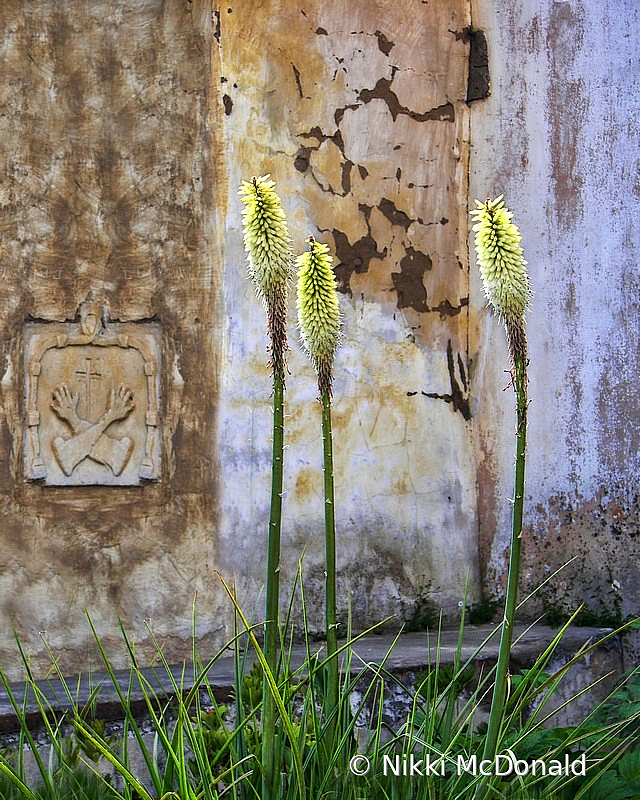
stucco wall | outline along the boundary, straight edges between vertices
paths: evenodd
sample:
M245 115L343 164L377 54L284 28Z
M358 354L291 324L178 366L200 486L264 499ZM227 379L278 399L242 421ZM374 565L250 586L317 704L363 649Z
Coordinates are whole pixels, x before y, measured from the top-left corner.
M1 483L3 518L0 657L12 674L19 674L10 631L15 626L40 673L48 662L38 635L43 630L66 670L88 666L92 650L83 608L88 607L113 656L119 616L147 658L146 620L174 661L188 655L193 594L199 590L199 634L206 649L227 640L232 614L214 570L234 579L245 609L258 602L264 575L269 487L271 409L263 313L246 278L237 190L240 179L270 171L277 181L298 251L312 232L336 252L345 337L336 363L334 416L339 577L343 621L350 591L356 629L390 614L409 620L456 610L468 575L472 594L477 586L476 505L468 382L468 267L465 208L468 153L466 1L296 5L284 0L211 4L204 2L23 2L0 7L3 43L0 89L2 264L0 323L3 349ZM76 314L88 296L103 310L107 334L128 337L141 321L159 336L161 467L157 482L139 486L55 486L24 462L38 459L33 430L52 439L41 452L52 460L54 437L69 440L68 425L52 407L52 387L79 374L68 346L85 334ZM302 553L311 626L322 629L322 555L321 440L314 374L300 351L292 318L282 575L286 593ZM43 361L46 380L36 381L39 365L24 356L27 325L62 336L56 358ZM139 373L129 423L154 425L155 413L140 407L144 377ZM99 481L105 470L89 447L80 454L94 463L65 482ZM26 391L43 394L27 410ZM85 397L83 423L94 423Z
M378 2L303 4L274 0L254 4L247 15L241 2L221 7L219 41L225 108L225 138L229 178L223 290L225 330L220 415L221 565L237 576L242 597L251 603L262 583L270 476L270 383L265 367L264 315L245 276L237 188L241 179L269 172L276 180L289 218L295 251L303 252L308 234L328 243L334 252L345 334L335 364L334 422L340 618L345 622L349 590L356 628L393 614L397 622L457 610L467 575L474 594L477 574L475 477L470 432L467 342L468 320L468 262L466 246L467 107L465 102L468 46L463 30L468 25L467 3ZM314 373L303 357L292 323L287 400L287 439L282 564L285 587L290 585L301 553L305 552L304 576L312 628L322 629L323 587L323 520L320 417Z
M487 311L468 254L468 198L504 193L521 227L535 291L530 321L530 434L525 524L524 586L531 588L569 557L578 557L540 598L539 608L570 608L584 599L594 613L630 614L638 609L637 494L638 396L634 389L638 347L638 182L634 87L637 59L632 36L639 14L633 3L606 2L597 15L581 3L538 0L517 5L465 0L294 4L286 0L228 2L56 3L26 2L0 5L4 55L0 63L0 199L0 336L3 358L0 481L4 539L0 553L1 661L19 674L9 631L15 626L41 672L47 661L38 634L45 630L65 669L86 668L92 653L83 607L113 649L118 615L148 656L147 619L172 660L188 654L193 595L198 590L199 634L206 649L227 639L232 613L214 571L235 580L245 609L261 601L269 493L271 409L263 312L246 277L237 189L240 179L270 172L277 182L298 252L310 233L332 246L340 287L345 336L336 361L334 414L340 613L344 621L349 590L356 629L392 614L411 623L456 610L468 577L472 601L481 586L498 595L504 582L510 511L513 423L504 335ZM36 425L26 411L25 332L47 328L77 337L77 309L90 294L123 337L141 322L159 340L161 463L159 480L141 486L55 486L25 478L24 427ZM321 441L314 375L296 340L292 312L282 571L286 591L302 554L311 627L322 629L322 552ZM468 23L487 35L491 96L467 106ZM53 420L48 397L36 406Z
M15 626L39 673L48 661L38 634L44 631L65 669L88 668L92 649L84 610L87 606L107 646L115 648L118 615L140 645L141 658L149 655L143 621L148 620L175 659L182 653L190 634L189 610L195 590L212 584L205 565L215 563L216 503L215 403L219 370L216 325L222 258L216 251L216 188L219 159L212 138L218 106L211 75L212 19L206 3L45 2L1 3L0 156L0 324L3 365L0 456L2 525L0 556L0 606L2 610L0 657L12 675L17 673L17 653L11 632ZM161 338L160 405L163 437L161 482L142 486L50 486L26 480L22 440L25 432L25 323L61 333L90 293L130 335L140 320L152 321ZM219 593L201 590L201 634L205 645L225 636L226 604Z
M638 489L640 429L637 371L639 351L638 272L640 192L636 30L640 21L638 3L611 0L594 5L573 1L527 0L522 3L472 2L473 26L485 31L489 46L491 97L471 107L470 196L479 198L504 193L521 229L535 295L528 326L530 349L530 413L524 544L524 589L531 589L569 559L575 559L540 595L537 608L574 609L583 600L594 614L637 614L640 603L638 532ZM514 442L512 396L495 390L507 382L504 334L483 308L476 272L472 269L471 379L478 472L480 552L489 592L504 585Z

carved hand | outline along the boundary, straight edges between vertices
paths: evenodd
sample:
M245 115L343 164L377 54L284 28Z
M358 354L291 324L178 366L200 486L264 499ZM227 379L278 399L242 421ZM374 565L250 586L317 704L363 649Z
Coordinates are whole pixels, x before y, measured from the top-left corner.
M69 424L74 434L78 432L83 428L82 421L78 415L77 410L79 395L73 393L66 384L59 384L52 395L51 408L58 416Z
M129 387L122 383L118 389L117 393L113 390L111 391L105 414L103 418L105 424L105 428L113 422L127 417L134 407L133 396Z

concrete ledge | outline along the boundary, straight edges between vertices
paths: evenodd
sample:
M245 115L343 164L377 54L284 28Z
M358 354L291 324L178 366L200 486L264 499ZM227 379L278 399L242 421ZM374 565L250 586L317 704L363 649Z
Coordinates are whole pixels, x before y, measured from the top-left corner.
M352 645L352 672L358 672L364 664L381 664L384 660L386 670L396 674L421 672L436 661L437 631L413 633L403 633L393 646L395 635L367 635ZM612 637L584 662L573 668L569 675L570 691L574 694L604 674L610 676L599 685L599 691L581 700L582 704L600 699L623 670L622 650L618 637ZM122 706L111 680L106 673L69 677L67 684L80 706L87 702L92 689L99 685L96 714L101 720L123 719ZM542 625L527 626L520 624L515 626L511 665L512 672L531 666L557 634L558 630ZM611 630L606 628L570 627L552 656L552 670L568 661L586 642L599 640ZM229 651L218 659L209 672L209 681L217 699L223 701L231 697L235 676L233 652ZM466 626L462 656L465 661L472 657L496 627L492 625ZM39 687L53 710L62 711L71 707L60 680L38 681ZM159 696L172 697L175 693L169 674L161 667L142 669L144 677ZM0 691L0 733L12 733L20 727L6 691L3 687ZM441 664L453 664L458 638L458 630L445 630L440 633L439 658ZM474 657L474 663L491 665L497 658L500 633L496 633ZM179 686L184 672L183 689L187 691L192 688L194 680L192 663L172 665L171 673ZM42 723L39 709L30 690L26 705L26 717L30 727L38 728ZM142 714L147 707L138 681L134 678L130 697L133 712ZM23 708L26 684L21 682L10 685L19 708ZM116 674L119 687L126 697L130 678L130 670L119 670ZM292 652L293 667L301 666L306 656L304 645L296 645ZM314 652L322 652L323 646L317 642Z

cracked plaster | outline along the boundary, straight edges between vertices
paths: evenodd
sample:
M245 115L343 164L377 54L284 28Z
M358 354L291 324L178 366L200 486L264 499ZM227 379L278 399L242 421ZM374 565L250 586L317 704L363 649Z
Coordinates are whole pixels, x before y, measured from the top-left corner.
M223 642L232 615L212 569L234 577L246 611L258 600L263 577L269 485L271 412L263 313L246 278L237 187L243 177L270 172L278 184L298 252L311 232L336 254L344 324L343 343L336 362L334 416L340 595L351 590L355 629L395 614L397 626L425 596L453 615L469 575L474 588L477 572L475 471L469 431L469 280L466 250L469 113L465 102L468 44L459 34L469 25L467 1L334 4L244 1L213 8L203 0L175 3L145 0L132 9L124 3L64 4L44 0L35 15L5 4L0 11L5 39L0 123L6 158L0 186L3 235L0 291L4 371L0 461L4 534L12 539L0 583L7 632L15 624L31 649L36 672L47 663L37 633L46 628L66 670L84 665L94 656L81 609L87 604L108 647L113 647L116 614L140 641L140 658L149 658L145 619L166 645L166 657L179 660L189 641L193 592L198 589L204 621L199 632L206 648ZM161 326L162 479L156 486L63 488L26 484L21 478L23 325L26 318L71 324L79 304L94 288L104 293L113 321L157 320ZM295 339L291 325L282 566L285 591L304 549L311 626L320 631L322 543L321 442L314 376ZM6 636L0 654L11 652Z
M466 247L466 190L468 113L465 101L468 46L457 33L469 24L465 2L430 5L405 1L398 7L368 1L344 8L270 1L246 16L231 2L231 13L221 14L220 53L225 85L235 84L233 113L224 120L230 167L226 287L230 342L243 334L263 342L261 312L238 269L244 260L239 241L239 208L232 192L240 179L269 172L277 182L298 253L309 233L332 247L344 318L344 336L335 367L334 421L340 580L352 590L355 625L362 626L387 613L405 616L419 597L430 596L447 614L456 612L467 572L476 575L475 486L468 427L470 418L467 340L468 282ZM264 541L247 540L241 535L266 513L269 449L262 440L270 419L263 348L257 347L250 367L226 360L229 375L242 368L242 383L229 381L221 412L226 472L221 477L224 568L235 571L245 596L254 597L260 578ZM322 562L321 458L315 380L294 340L289 360L285 519L283 523L283 577L289 583L304 546L312 626L320 626L321 586L313 577ZM253 422L250 442L244 427L234 435L236 417ZM251 497L246 500L246 475Z

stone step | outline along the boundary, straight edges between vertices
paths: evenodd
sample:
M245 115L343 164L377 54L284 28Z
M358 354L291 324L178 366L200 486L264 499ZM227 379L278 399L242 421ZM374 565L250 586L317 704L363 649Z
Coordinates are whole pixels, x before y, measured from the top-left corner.
M364 664L384 664L387 671L397 674L421 672L436 661L437 631L403 633L398 637L392 634L367 634L352 644L352 672L358 672ZM571 669L571 691L575 693L608 672L609 676L590 696L579 698L582 706L600 698L623 670L622 652L618 637L612 637L580 664ZM95 672L91 675L73 676L66 681L77 704L85 704L96 686L100 686L96 700L96 717L105 720L123 719L121 702L108 674ZM557 630L540 624L530 626L519 624L515 626L511 663L512 671L531 666L557 634ZM490 666L497 660L499 633L482 645L496 627L491 625L469 626L465 628L462 661L473 658L474 663ZM607 628L569 627L553 655L552 664L556 668L566 662L587 642L598 640L611 631ZM209 672L209 682L218 701L226 701L232 696L235 675L233 654L231 650L219 657ZM59 712L71 707L60 679L36 682L51 709ZM164 667L142 669L145 679L159 696L173 696L176 692L171 678ZM0 734L12 733L20 727L5 687L0 689ZM454 663L459 631L451 629L440 631L439 660L442 665ZM193 664L187 663L171 666L171 675L174 681L186 691L192 688L194 680ZM26 704L26 718L30 727L41 727L41 714L31 689ZM134 678L130 703L134 714L142 714L146 709L144 694L138 680ZM292 648L291 659L293 668L299 667L305 660L306 652L304 644L297 644ZM11 691L19 708L23 709L26 683L11 683ZM131 673L126 669L115 672L120 689L126 697ZM312 652L322 652L322 644L314 642Z

